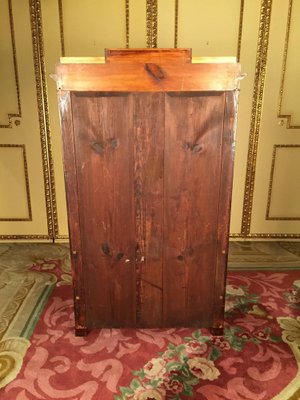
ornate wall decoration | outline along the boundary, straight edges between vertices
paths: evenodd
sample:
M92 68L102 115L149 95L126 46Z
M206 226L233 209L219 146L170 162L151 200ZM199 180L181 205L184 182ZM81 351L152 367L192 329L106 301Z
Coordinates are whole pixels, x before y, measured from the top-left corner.
M49 117L48 98L45 67L43 34L41 8L40 0L29 0L31 24L32 40L34 59L34 64L36 84L39 124L40 129L41 145L45 191L45 196L47 215L48 232L49 238L54 238L58 233L57 209L56 202L55 184L51 142L51 137Z
M260 126L262 110L262 105L265 83L267 56L270 26L270 21L272 5L272 0L262 0L260 18L257 53L256 60L255 75L252 106L251 117L250 131L248 151L246 176L244 196L241 235L244 237L249 237L253 203L253 198L255 178L255 174Z
M129 0L125 0L125 21L126 37L126 48L129 48Z
M174 33L174 48L177 48L178 44L178 14L179 4L179 0L175 0L175 16Z
M239 25L238 36L237 53L237 60L239 63L240 59L241 48L242 38L243 23L244 11L244 0L241 0L240 7L240 12Z
M157 46L157 30L158 8L158 0L146 0L146 21L147 33L146 38L147 48L156 48Z
M8 124L0 124L0 128L12 128L13 118L21 118L22 116L21 108L20 91L18 71L18 67L16 51L15 39L14 22L12 6L12 0L8 0L9 20L10 28L11 42L13 54L14 75L15 79L15 84L17 99L18 109L17 113L11 113L7 114L8 120ZM19 120L15 120L15 124L17 127L20 123L20 121Z
M64 34L63 17L63 9L62 0L58 0L59 19L60 33L61 51L61 56L64 57L65 55L65 51Z
M286 119L286 128L289 129L300 129L300 125L293 125L291 121L292 117L291 115L282 113L282 109L283 97L285 85L285 81L287 65L287 61L289 45L290 38L291 22L292 13L293 7L293 0L289 0L289 5L287 21L286 30L285 42L283 60L281 78L280 90L279 97L278 118L282 118Z

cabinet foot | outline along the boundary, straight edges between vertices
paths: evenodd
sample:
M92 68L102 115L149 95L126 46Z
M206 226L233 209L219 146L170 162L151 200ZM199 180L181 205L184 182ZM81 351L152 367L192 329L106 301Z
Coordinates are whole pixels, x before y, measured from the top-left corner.
M223 336L224 332L224 327L213 327L209 329L209 330L213 336Z
M75 336L81 337L86 336L89 332L87 328L85 327L76 327L75 330Z

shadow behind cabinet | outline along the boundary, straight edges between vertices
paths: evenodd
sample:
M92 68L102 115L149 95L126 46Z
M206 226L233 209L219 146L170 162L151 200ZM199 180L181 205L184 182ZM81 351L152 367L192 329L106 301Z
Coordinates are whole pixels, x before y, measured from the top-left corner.
M55 67L63 141L75 307L76 334L83 335L90 329L104 327L148 327L195 326L212 328L217 332L222 332L232 176L237 87L240 65L235 63L215 62L192 64L190 49L115 50L106 50L105 64L99 59L63 60Z

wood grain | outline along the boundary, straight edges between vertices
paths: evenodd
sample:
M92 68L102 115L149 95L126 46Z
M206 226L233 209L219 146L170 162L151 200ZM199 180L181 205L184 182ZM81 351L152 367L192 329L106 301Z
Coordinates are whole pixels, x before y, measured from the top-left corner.
M80 225L83 248L83 272L87 290L87 323L89 328L102 327L134 326L136 322L135 313L135 230L133 195L133 172L132 117L132 104L131 97L123 94L111 95L100 94L91 96L84 94L79 95L75 93L72 97L73 103L77 177L77 181L80 215Z
M229 233L230 215L233 179L234 152L235 148L236 107L237 97L237 93L230 92L225 94L224 117L224 124L222 138L222 153L221 158L222 162L220 178L220 186L218 212L217 246L216 259L216 264L214 298L214 311L212 328L219 329L219 334L222 333L224 325L224 313L227 265L228 255Z
M76 335L81 336L86 335L88 330L86 318L86 283L84 278L83 267L82 244L79 220L79 206L77 186L76 161L75 156L74 130L73 123L73 113L70 93L61 91L58 94L60 123L64 149L63 155L64 167L64 175L66 187L66 193L68 213L69 238L70 244L70 251L72 272L75 319L75 329Z
M190 64L190 50L127 50L111 49L106 52L106 64L99 64L65 63L56 68L64 152L64 162L70 235L75 308L76 334L86 334L88 329L106 327L147 327L194 326L211 328L218 333L222 333L223 321L233 161L236 103L240 66L235 63L212 63Z
M213 298L217 247L218 205L221 163L223 120L224 94L199 93L196 95L186 94L177 96L166 95L166 117L164 187L164 301L163 305L164 313L164 326L188 326L192 325L209 327L212 323Z
M162 322L162 255L163 243L162 230L163 208L163 169L164 147L164 93L159 93L133 94L134 104L134 159L135 171L134 176L135 198L136 231L137 251L136 256L137 278L137 321L140 326L147 327L160 326Z
M219 91L234 90L237 86L237 79L240 69L240 65L235 63L207 64L190 64L186 63L180 64L175 63L171 64L158 64L163 74L162 78L158 80L153 78L147 71L147 67L142 63L112 63L108 64L58 64L56 67L56 75L58 89L74 91L121 91L132 92L155 91Z

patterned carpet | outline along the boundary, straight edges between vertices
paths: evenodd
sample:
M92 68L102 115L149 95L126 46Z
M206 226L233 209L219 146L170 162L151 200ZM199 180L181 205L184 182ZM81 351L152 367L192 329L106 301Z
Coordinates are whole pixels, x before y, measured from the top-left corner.
M0 385L3 389L0 395L2 400L66 399L70 400L123 399L145 400L150 399L204 399L213 400L230 399L234 400L249 399L299 399L300 333L300 243L275 243L263 242L249 243L233 242L230 249L230 270L227 284L226 329L224 338L211 337L206 331L195 331L190 329L148 330L103 330L91 333L87 338L75 338L73 332L73 316L71 282L68 249L67 245L35 244L0 244ZM260 269L260 272L236 271Z

